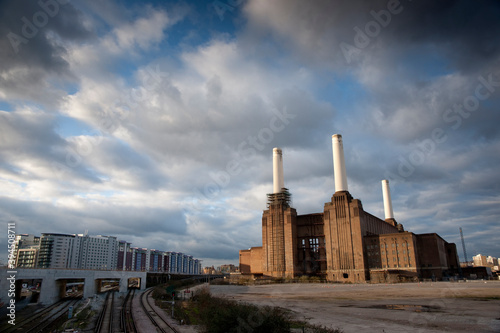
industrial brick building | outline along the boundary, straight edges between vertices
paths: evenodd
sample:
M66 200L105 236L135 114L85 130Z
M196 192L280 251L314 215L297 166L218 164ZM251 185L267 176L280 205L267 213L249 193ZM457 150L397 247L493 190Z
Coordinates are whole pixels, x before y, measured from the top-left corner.
M268 195L267 208L262 215L262 246L240 251L240 270L242 274L251 274L255 276L264 276L290 278L305 275L322 277L330 281L355 283L370 282L393 282L425 278L440 279L458 274L459 264L455 244L447 242L435 233L423 234L416 234L406 231L394 218L388 180L383 180L382 185L385 213L385 221L364 211L361 201L352 197L348 190L342 139L342 135L333 135L332 139L335 182L335 192L329 202L325 203L323 212L298 216L295 209L290 206L290 193L284 186L282 150L278 148L273 149L273 193Z

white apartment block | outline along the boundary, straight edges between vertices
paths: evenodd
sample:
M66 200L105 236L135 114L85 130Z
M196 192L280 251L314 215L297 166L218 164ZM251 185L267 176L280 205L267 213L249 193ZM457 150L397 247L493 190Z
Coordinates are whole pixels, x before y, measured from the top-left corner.
M59 268L57 269L71 268L71 261L75 236L73 235L62 234L42 233L40 240L40 248L37 261L37 267L42 268Z
M75 236L74 245L71 262L71 268L84 269L115 270L117 266L118 253L119 243L116 237L112 236L103 236L99 235L95 236L90 236L86 234L79 234Z
M144 248L131 247L131 243L120 241L115 236L90 236L86 234L72 234L42 233L41 237L30 235L17 235L16 239L18 263L16 267L74 269L121 270L163 272L175 274L202 274L201 261L192 256L177 252L168 252Z
M108 236L89 236L85 234L74 235L62 234L53 234L43 233L40 239L40 245L37 263L37 267L42 268L62 268L85 269L115 270L117 266L118 244L116 237Z

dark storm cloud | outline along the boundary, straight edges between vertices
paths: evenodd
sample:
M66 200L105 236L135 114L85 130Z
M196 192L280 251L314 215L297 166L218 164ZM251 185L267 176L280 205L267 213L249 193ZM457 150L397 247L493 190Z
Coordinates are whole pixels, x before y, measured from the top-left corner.
M77 233L84 233L87 229L92 236L97 234L117 236L121 239L133 242L133 246L142 247L151 247L150 243L144 240L150 238L154 235L161 235L166 238L174 234L181 238L186 232L186 226L185 219L180 211L158 208L120 206L112 204L103 205L90 201L83 206L79 205L75 207L58 207L54 210L54 205L50 203L20 200L0 196L0 221L16 221L16 232L34 234L55 232L72 234ZM1 238L0 246L6 246L7 238ZM158 241L158 249L169 250Z
M132 234L138 237L143 237L158 232L171 233L183 236L186 232L186 223L181 211L163 208L131 207L113 203L103 204L96 203L81 197L74 198L85 206L79 204L72 207L56 207L51 203L33 201L29 202L5 197L1 197L0 204L0 215L2 220L13 220L18 222L19 232L24 233L55 232L74 233L82 232L85 230L78 230L78 225L84 226L85 229L94 230L93 234L99 233L104 234ZM39 230L42 225L44 230Z
M500 12L500 4L496 1L456 1L452 0L438 1L406 1L388 0L366 1L330 1L326 0L306 2L298 0L290 1L252 1L247 3L245 11L251 19L250 25L256 34L265 29L270 29L278 36L285 38L288 46L294 45L308 61L315 60L321 63L339 64L345 66L347 63L341 48L341 43L349 44L363 52L375 47L403 51L413 44L423 45L432 44L437 47L436 52L445 51L445 56L455 59L455 65L464 68L486 61L493 60L498 56L500 47L495 38L500 31L500 23L498 19Z
M57 90L49 86L43 81L50 75L54 75L61 80L75 79L69 71L69 66L64 57L66 50L62 42L82 41L91 37L91 33L84 27L82 14L70 3L66 1L49 0L35 1L17 1L13 0L0 2L0 46L0 72L2 76L0 83L0 91L11 99L31 99L36 102L53 103L51 99L58 96ZM42 94L36 91L42 86L50 89Z
M403 11L393 30L398 38L395 43L401 43L403 47L407 44L423 44L430 43L436 46L436 52L442 51L444 56L452 61L455 67L465 71L470 70L477 66L482 67L493 61L497 61L500 50L500 46L496 36L500 35L500 3L496 1L460 1L449 0L445 1L428 1L402 2L408 9Z

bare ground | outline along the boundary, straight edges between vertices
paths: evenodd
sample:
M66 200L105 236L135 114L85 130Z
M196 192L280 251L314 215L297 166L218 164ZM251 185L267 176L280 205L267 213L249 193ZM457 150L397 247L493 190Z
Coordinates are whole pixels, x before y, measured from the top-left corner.
M210 286L212 294L259 305L270 305L289 309L297 319L334 328L339 328L346 333L367 331L371 333L384 332L500 332L500 281L471 281L467 282L448 282L389 284L359 284L353 285L331 284L279 284L252 286Z

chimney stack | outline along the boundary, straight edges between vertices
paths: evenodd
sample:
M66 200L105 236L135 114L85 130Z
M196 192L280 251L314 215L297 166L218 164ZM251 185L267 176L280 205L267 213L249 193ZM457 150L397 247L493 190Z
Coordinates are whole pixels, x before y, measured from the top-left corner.
M282 188L284 188L283 162L282 154L282 150L279 148L274 148L273 151L273 193L280 193Z
M347 180L345 165L343 145L342 141L342 137L340 134L332 135L333 162L334 166L335 190L335 192L348 191Z
M390 219L394 219L391 196L390 194L389 181L387 180L382 180L383 201L384 203L385 218L386 220Z

